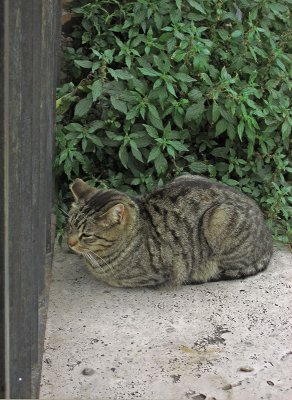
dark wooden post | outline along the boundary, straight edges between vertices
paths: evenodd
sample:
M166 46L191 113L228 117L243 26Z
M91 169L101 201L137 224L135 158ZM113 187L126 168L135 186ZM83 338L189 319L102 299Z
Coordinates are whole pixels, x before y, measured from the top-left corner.
M0 398L38 398L38 393L47 291L47 272L52 253L52 219L53 189L52 166L54 138L55 90L60 28L59 0L1 0L0 5L0 177Z

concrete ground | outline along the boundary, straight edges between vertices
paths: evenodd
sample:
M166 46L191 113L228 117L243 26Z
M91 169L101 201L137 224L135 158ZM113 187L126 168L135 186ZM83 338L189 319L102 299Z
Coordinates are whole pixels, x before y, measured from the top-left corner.
M40 399L85 399L116 400L120 399L171 400L193 399L198 400L262 400L292 400L292 255L286 251L276 251L268 270L256 276L243 280L217 282L194 286L185 286L170 291L159 289L125 289L113 288L99 282L88 273L81 258L62 249L56 251L50 295Z

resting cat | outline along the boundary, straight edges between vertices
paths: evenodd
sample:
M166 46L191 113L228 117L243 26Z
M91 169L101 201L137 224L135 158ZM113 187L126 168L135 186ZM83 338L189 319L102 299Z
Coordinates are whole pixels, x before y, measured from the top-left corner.
M151 286L164 284L175 285L190 283L199 283L215 280L241 278L256 274L266 268L272 255L272 239L260 210L253 200L229 187L200 176L184 175L175 179L170 183L147 194L134 198L115 190L101 190L90 187L80 179L76 179L71 186L75 201L69 214L68 244L72 249L86 258L90 269L96 277L114 286L128 287Z

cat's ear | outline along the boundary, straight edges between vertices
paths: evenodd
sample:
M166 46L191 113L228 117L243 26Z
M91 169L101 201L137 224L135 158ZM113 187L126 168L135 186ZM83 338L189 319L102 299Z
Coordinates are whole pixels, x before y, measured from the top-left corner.
M70 186L70 189L73 195L76 202L78 203L87 202L90 198L96 194L98 190L92 187L87 184L81 179L77 178Z
M119 203L109 209L104 215L104 216L106 223L111 225L116 224L120 224L122 221L124 217L125 211L125 207L124 205Z

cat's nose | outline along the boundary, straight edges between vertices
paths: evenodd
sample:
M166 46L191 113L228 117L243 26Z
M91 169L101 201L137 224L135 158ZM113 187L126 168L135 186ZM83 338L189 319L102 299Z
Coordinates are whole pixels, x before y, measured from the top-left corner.
M74 247L78 242L78 238L77 235L70 235L72 236L68 236L67 242L70 247Z

